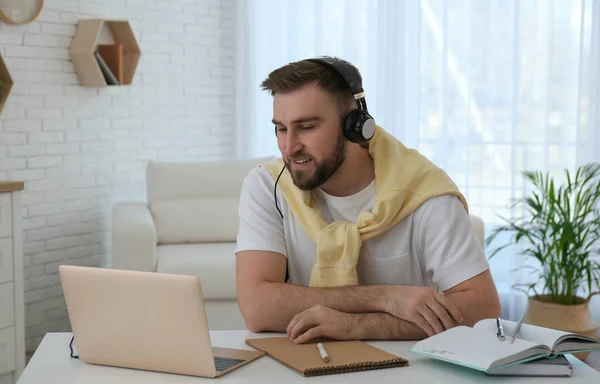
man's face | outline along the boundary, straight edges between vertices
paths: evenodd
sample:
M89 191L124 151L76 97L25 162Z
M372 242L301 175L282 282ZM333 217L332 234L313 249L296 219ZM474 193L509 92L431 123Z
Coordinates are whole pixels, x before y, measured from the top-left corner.
M275 93L273 106L274 114L273 122L276 126L278 146L295 185L302 190L312 190L326 182L338 169L344 161L346 156L346 140L343 135L337 105L333 96L319 87L314 82L297 90L286 93Z

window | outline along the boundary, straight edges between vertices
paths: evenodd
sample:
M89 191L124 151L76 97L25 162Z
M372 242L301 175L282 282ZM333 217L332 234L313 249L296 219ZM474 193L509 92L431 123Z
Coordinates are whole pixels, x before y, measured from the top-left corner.
M561 176L564 169L599 159L600 85L600 2L565 0L544 1L468 0L377 1L371 0L255 0L239 2L238 43L238 152L240 157L279 155L271 123L272 99L259 89L260 82L274 69L291 61L323 54L344 57L361 70L370 111L380 125L409 146L417 149L449 173L466 196L472 213L482 217L488 229L498 222L497 214L512 215L507 207L510 198L521 196L527 188L519 172L537 169ZM522 262L508 251L490 260L495 281L508 284L514 281L509 271Z

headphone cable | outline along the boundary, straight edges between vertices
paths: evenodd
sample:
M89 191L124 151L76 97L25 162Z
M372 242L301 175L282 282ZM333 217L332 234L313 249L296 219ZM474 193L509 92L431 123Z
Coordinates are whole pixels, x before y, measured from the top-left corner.
M274 195L274 199L275 205L283 220L283 215L278 205L276 194L277 189L276 189L279 179L286 168L285 163L284 165L276 180L273 193Z
M74 336L73 335L69 345L70 351L70 357L75 359L79 359L79 357L78 355L74 355L73 344L74 340Z
M286 168L285 163L284 165L276 180L274 187L274 191L273 192L275 205L283 220L283 215L278 205L276 194L276 190L277 184L283 172ZM286 257L286 273L285 280L286 284L289 280L289 270L287 256Z

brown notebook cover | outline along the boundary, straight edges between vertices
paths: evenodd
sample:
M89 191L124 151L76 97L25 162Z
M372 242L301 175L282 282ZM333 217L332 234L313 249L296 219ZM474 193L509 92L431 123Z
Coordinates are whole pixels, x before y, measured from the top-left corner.
M97 50L100 55L104 60L110 69L117 79L119 84L123 84L123 44L112 44L108 45L98 45Z
M321 357L316 343L300 344L295 344L284 337L277 337L273 338L247 339L245 343L262 352L304 376L313 376L342 373L386 368L407 366L409 362L405 359L389 353L361 341L326 341L322 343L329 357L329 362L325 363Z

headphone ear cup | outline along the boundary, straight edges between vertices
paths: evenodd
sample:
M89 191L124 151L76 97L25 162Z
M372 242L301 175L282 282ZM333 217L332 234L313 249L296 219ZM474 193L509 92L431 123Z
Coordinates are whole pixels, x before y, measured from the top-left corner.
M359 109L352 110L347 117L344 124L344 135L350 142L359 143L369 141L373 136L375 132L375 127L376 127L374 119L367 113Z
M376 129L376 125L375 121L369 113L362 111L361 110L361 114L363 118L362 122L360 124L360 132L362 137L364 141L369 141L374 136Z
M358 109L353 109L348 115L345 120L343 128L346 139L352 142L357 143L364 141L361 131L358 126L360 120L360 115L362 111Z

